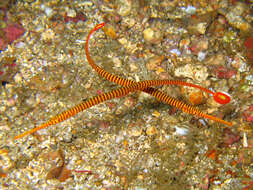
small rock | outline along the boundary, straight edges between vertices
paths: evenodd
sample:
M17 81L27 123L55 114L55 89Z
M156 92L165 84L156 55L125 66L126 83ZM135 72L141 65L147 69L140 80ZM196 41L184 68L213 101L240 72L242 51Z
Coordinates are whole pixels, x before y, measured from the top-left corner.
M207 39L201 39L197 38L196 40L195 38L193 42L192 40L192 42L189 48L190 48L190 49L194 55L198 55L199 52L202 52L208 49L208 44L209 44Z
M236 28L240 30L242 32L247 33L251 31L252 31L252 27L250 23L242 16L244 16L243 13L247 10L247 6L244 3L238 2L233 6L231 6L227 12L223 13L221 11L221 14L225 14L224 15L228 21L228 22L231 26Z
M189 97L189 101L190 101L192 105L198 105L204 102L202 101L204 100L203 95L201 91L197 91L199 92L192 92Z
M244 61L241 55L239 55L239 54L235 56L233 62L232 60L231 65L235 68L240 72L246 72L248 69L247 65Z
M136 51L138 50L137 44L127 40L126 38L122 37L123 38L119 38L118 41L121 45L123 45L127 52L131 54L132 54Z
M136 137L140 136L142 133L142 128L137 126L135 126L131 127L128 131L128 134L131 136Z
M8 173L10 169L15 167L15 163L13 162L11 158L8 154L8 150L6 149L0 149L0 175L3 171L3 173Z
M253 105L251 105L247 110L243 112L244 119L248 122L253 122Z
M223 132L223 144L222 142L221 146L226 147L228 147L232 145L240 140L240 136L237 134L231 131L231 129L227 128L225 128Z
M158 69L158 68L161 64L164 59L164 56L160 56L156 55L152 57L151 57L148 61L146 65L147 70L150 71L154 71Z
M144 30L143 33L144 38L145 42L153 44L159 44L161 41L163 36L162 35L161 31L153 28L148 28Z
M153 135L157 134L157 130L155 126L149 126L146 131L146 134L150 136Z
M223 37L226 30L228 26L228 24L225 17L223 15L219 15L217 19L213 20L213 21L210 26L208 30L208 32L209 34L214 36L217 37Z
M114 3L117 5L118 5L117 8L117 13L122 16L126 16L129 15L132 9L132 1L130 0L116 0L118 1Z
M246 4L238 1L239 2L236 2L232 9L233 13L236 15L241 15L245 12L247 8Z
M159 113L161 112L155 111L151 114L154 116L158 118L161 114Z
M113 57L112 59L112 63L113 62L115 67L120 68L122 65L122 61L117 57Z
M231 43L232 41L236 39L237 35L238 34L234 31L229 31L225 32L225 33L223 37L223 41L227 43Z
M200 65L194 65L188 64L184 66L182 66L177 68L174 73L176 77L187 77L197 81L201 82L206 80L208 76L207 67Z
M176 131L175 132L176 135L184 136L184 135L188 134L188 129L180 127L175 126Z
M133 98L129 97L127 97L124 102L123 104L128 108L133 107L135 107L133 106L137 103L136 102Z
M131 62L129 65L130 71L133 72L139 72L139 67L137 63Z
M228 79L235 75L236 74L236 70L227 68L223 66L218 66L220 67L216 67L213 69L213 73L215 74L217 78L224 79Z
M188 25L187 30L188 28L189 33L197 35L200 35L205 34L207 28L211 21L214 16L215 15L207 14L206 15L196 16L193 17L193 15L188 21Z
M55 32L51 29L49 29L45 31L41 34L41 39L46 42L49 42L54 39L55 36Z
M110 24L106 24L103 29L104 32L106 36L107 36L113 39L116 39L117 36L115 28L111 25Z
M15 62L16 62L16 58L14 57L4 57L1 59L0 70L0 81L9 82L11 82L18 71L19 68L18 67Z
M224 65L226 62L225 57L222 53L218 53L214 55L207 59L209 60L206 61L208 65Z
M128 17L123 17L121 22L122 26L124 26L128 28L130 28L134 26L136 22L135 19Z
M78 13L77 13L73 10L66 13L68 14L65 16L64 15L64 20L66 23L71 22L77 23L77 22L81 21L85 22L83 21L86 21L86 18L84 14L80 12Z

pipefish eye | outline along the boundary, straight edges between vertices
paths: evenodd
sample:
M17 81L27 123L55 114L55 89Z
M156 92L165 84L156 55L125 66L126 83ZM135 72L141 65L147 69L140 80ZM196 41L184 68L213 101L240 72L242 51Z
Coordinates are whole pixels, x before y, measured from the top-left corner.
M213 96L214 100L219 103L222 104L226 104L230 102L231 100L230 96L228 94L221 92L215 92Z

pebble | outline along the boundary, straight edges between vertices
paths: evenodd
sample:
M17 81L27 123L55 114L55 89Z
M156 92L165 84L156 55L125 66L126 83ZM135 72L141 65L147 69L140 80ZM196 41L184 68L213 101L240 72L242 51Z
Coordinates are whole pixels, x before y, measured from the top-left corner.
M127 51L129 54L133 54L134 52L138 50L138 48L136 44L127 40L126 38L122 37L123 38L119 38L118 41L122 46L123 44L123 46Z
M143 132L141 127L137 126L135 126L131 127L128 131L128 135L130 136L137 137L143 134L141 133Z
M158 118L161 114L159 114L161 113L155 110L152 114L154 116Z
M246 62L244 61L242 56L239 54L237 54L234 58L234 59L231 63L231 65L235 68L240 72L246 72L248 69Z
M76 17L77 14L75 10L73 9L71 9L67 7L66 10L67 16L70 17Z
M193 15L191 14L195 14L196 10L197 9L193 6L189 5L185 8L186 7L182 7L183 10L187 13Z
M136 72L134 73L139 72L139 67L137 63L131 62L129 65L130 71L132 72Z
M154 55L153 57L149 58L148 63L147 61L146 67L148 71L154 71L158 69L158 68L161 64L165 57L163 56Z
M189 46L191 42L190 38L184 38L182 39L181 39L179 43L179 47L180 49L185 47Z
M41 10L44 10L47 16L49 17L53 15L53 9L50 7L48 7L43 4L40 6Z
M161 41L163 36L160 30L159 30L152 28L146 28L143 32L143 34L145 42L152 44L159 44Z
M127 97L124 101L124 103L123 103L127 108L131 108L135 106L134 105L136 104L135 98L134 100L132 97Z
M236 74L236 70L232 69L222 66L217 66L219 67L214 67L213 70L212 74L213 72L217 78L224 79L228 79L232 77Z
M228 27L228 24L226 19L223 15L219 15L218 18L213 20L208 30L208 33L213 36L218 37L223 37L227 27Z
M203 93L200 91L196 92L194 92L190 93L189 98L190 103L193 105L198 105L202 103L203 103L204 97L203 98Z
M12 160L8 154L8 150L6 149L0 149L0 157L1 155L0 162L0 170L4 172L4 173L8 173L9 170L15 167L15 163Z
M175 127L176 131L174 133L177 135L183 136L187 134L188 134L188 129L176 126Z
M247 148L248 146L247 135L244 131L243 136L243 147Z
M199 82L202 82L206 80L208 76L208 71L207 67L206 67L202 65L195 65L187 64L187 65L176 68L174 74L177 77L186 77L190 78Z
M234 31L229 31L225 32L225 33L223 37L223 41L227 43L229 43L236 39L237 35L238 34Z
M229 9L223 12L224 11L219 12L222 14L226 17L227 20L230 25L238 29L242 32L247 33L252 31L252 27L250 23L243 17L243 13L245 12L247 8L246 4L241 2L236 2L234 6L229 7Z
M246 82L250 85L253 85L253 74L249 75L245 77Z
M116 108L115 113L116 115L120 115L125 113L129 108L125 105L123 104L124 105L120 105Z
M232 10L235 15L239 15L240 16L246 11L247 7L247 5L245 3L237 1L233 7L232 5Z
M38 75L35 76L31 78L30 83L29 81L28 86L33 89L39 89L42 91L47 92L45 91L51 92L60 88L66 87L70 85L72 81L71 80L73 77L73 73L65 67L64 67L60 65L55 66L57 67L51 66L53 67L48 67L48 71L46 72L42 72ZM47 80L44 79L47 78Z
M213 17L211 14L207 14L205 15L198 16L194 17L191 17L188 21L188 25L187 30L188 28L189 33L197 35L201 35L205 34L207 28L209 24L210 24Z
M41 34L41 38L42 40L47 42L53 40L55 37L55 33L52 29L48 29Z
M120 68L122 65L122 61L117 57L113 57L112 59L112 63L113 62L115 67Z
M206 57L206 53L204 52L199 52L198 55L198 59L199 61L203 61Z
M208 45L209 45L208 39L204 38L205 39L198 38L194 38L196 39L193 39L191 44L190 47L191 50L194 55L198 55L200 51L201 53L202 51L202 53L208 49Z
M16 58L14 57L10 57L6 56L8 57L2 57L4 58L0 59L1 62L0 67L0 81L11 82L12 82L15 76L18 71L19 68L18 67L15 63Z
M14 81L17 83L21 83L23 80L22 75L19 73L17 73L14 77Z
M121 21L122 26L124 26L128 28L132 28L136 23L136 20L134 18L130 17L123 17Z
M114 2L118 5L117 8L117 13L122 16L126 16L130 14L132 7L132 0L117 0L117 2Z
M180 56L181 54L180 50L178 49L171 49L169 52L174 55L176 56Z
M115 28L111 25L110 24L106 24L103 29L104 32L106 36L107 36L113 39L116 39L117 36Z
M149 136L157 134L158 132L155 126L151 125L153 126L149 126L146 131L146 134Z
M220 53L216 53L218 54L213 55L208 58L207 57L206 63L209 65L224 65L226 62L224 54Z

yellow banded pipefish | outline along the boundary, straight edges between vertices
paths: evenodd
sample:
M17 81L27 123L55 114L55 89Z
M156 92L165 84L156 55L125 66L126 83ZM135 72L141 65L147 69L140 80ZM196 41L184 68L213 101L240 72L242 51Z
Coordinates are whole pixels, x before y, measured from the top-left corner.
M101 23L97 25L89 32L86 39L85 50L85 51L88 62L95 71L100 75L106 79L111 82L113 82L122 86L128 86L133 84L137 82L130 80L122 78L118 76L112 74L106 71L97 65L95 63L91 57L89 51L89 41L92 34L96 31L103 27L104 27L105 23ZM220 92L213 92L201 86L186 82L177 80L169 80L166 85L174 85L187 86L197 88L209 94L212 94L215 101L221 104L226 104L230 102L230 97L224 93ZM148 88L143 90L143 91L152 95L154 97L157 91L161 92L158 90L150 87ZM159 97L158 100L160 100Z
M182 102L171 97L162 92L152 88L147 87L153 86L170 85L168 80L145 80L147 81L136 82L129 86L120 88L94 97L79 104L57 115L41 125L14 137L14 139L18 139L42 129L43 129L49 126L54 125L63 121L75 115L80 112L93 106L108 100L119 97L125 96L129 93L138 90L142 90L146 89L147 93L149 93L161 101L163 101L168 104L182 110L187 113L195 115L201 117L207 118L224 124L230 126L233 124L216 117L206 114L195 108Z

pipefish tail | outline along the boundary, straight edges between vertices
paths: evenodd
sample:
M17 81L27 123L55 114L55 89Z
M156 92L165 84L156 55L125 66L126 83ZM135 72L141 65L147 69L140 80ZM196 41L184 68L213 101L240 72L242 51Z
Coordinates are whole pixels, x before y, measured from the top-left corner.
M59 123L75 115L80 112L93 106L103 102L114 98L119 97L126 95L130 92L135 90L137 87L137 85L133 86L130 87L132 88L126 87L120 88L107 93L102 94L98 96L96 96L79 104L51 118L51 119L39 126L23 133L14 137L15 140L31 134L37 131L45 128Z
M104 27L105 23L101 23L97 25L89 32L87 36L85 46L85 51L88 62L95 71L100 75L106 79L111 82L113 82L122 86L128 86L133 84L136 83L135 81L122 78L118 76L112 74L106 71L97 65L91 57L89 51L89 41L92 34L96 31L103 27ZM210 94L212 94L215 101L221 104L226 104L230 102L230 98L227 94L220 92L213 92L205 88L198 85L178 80L167 80L166 85L175 85L193 87ZM163 100L167 98L167 95L160 91L151 87L141 90L155 97L160 101L165 101ZM232 124L229 122L221 122L220 119L213 116L210 116L206 114L202 114L201 116L197 114L193 114L195 115L216 121L230 126ZM192 109L192 106L186 106L188 107L184 109L180 109L187 113L191 113L186 109ZM171 101L165 103L172 105L173 104L170 103L175 101L174 99L168 96L168 99L171 99ZM177 104L184 104L183 102L177 101Z

